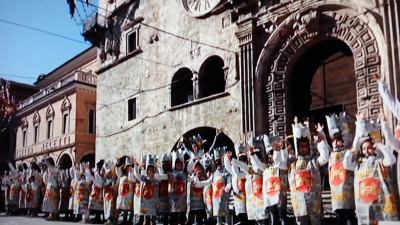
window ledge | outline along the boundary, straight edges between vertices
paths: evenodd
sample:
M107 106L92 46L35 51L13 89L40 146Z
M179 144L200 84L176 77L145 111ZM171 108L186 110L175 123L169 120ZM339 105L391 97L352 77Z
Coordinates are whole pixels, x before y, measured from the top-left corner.
M224 97L230 95L230 93L228 92L223 92L215 94L209 96L194 100L189 102L174 106L169 109L169 111L173 111L188 107L193 106L191 105L196 105L205 102L210 101L215 99Z

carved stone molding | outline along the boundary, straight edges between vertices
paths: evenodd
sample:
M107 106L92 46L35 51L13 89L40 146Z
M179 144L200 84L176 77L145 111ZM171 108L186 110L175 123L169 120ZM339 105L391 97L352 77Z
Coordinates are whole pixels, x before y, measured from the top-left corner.
M379 96L377 83L372 79L372 75L380 71L381 63L377 41L369 26L359 18L344 10L338 11L330 11L322 12L314 9L305 13L292 17L290 21L286 21L285 25L278 28L277 35L272 35L268 43L278 43L277 46L272 46L272 50L266 51L261 55L257 71L263 71L257 76L266 76L266 80L265 88L267 100L267 112L268 124L271 124L278 117L277 129L280 135L286 134L287 128L290 123L287 119L288 114L287 109L287 98L286 94L287 80L291 66L295 63L294 58L297 52L308 44L322 39L333 38L340 40L347 44L353 53L355 74L356 78L357 102L358 111L363 112L370 117L378 112L382 104ZM272 133L272 126L267 129ZM292 32L287 32L290 28Z

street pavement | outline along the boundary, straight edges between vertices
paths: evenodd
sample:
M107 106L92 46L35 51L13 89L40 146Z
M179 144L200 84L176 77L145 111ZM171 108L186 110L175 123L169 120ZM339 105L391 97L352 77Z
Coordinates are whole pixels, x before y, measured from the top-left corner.
M55 221L46 221L44 218L40 217L30 218L32 217L16 216L5 216L4 214L0 214L0 225L65 225L80 224L75 222Z

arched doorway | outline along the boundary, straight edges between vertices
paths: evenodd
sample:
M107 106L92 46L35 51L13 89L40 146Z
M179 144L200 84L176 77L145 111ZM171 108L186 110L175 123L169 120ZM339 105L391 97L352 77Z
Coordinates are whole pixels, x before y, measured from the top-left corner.
M292 73L287 79L288 109L288 115L289 121L293 121L294 116L301 118L307 117L315 122L325 123L325 115L344 111L354 118L357 111L356 77L354 70L354 60L352 51L344 42L333 38L331 39L321 40L310 46L306 46L297 53L299 56Z
M95 163L95 154L93 153L89 153L91 154L88 154L82 157L82 160L81 158L80 163L87 162L89 162L90 166L90 167L94 167Z
M207 140L204 144L204 149L207 153L209 151L212 144L213 144L214 138L215 142L214 147L222 147L226 146L228 150L230 149L234 152L234 142L224 133L220 133L217 137L215 140L217 130L217 129L210 127L198 127L188 131L184 134L182 136L186 145L187 146L191 146L189 142L190 138L191 138L200 134L203 140ZM176 142L171 150L173 150L177 148L178 143L181 138L179 138Z
M67 154L63 154L60 158L58 164L60 169L68 169L72 167L73 165L71 157Z
M256 71L256 86L255 95L260 97L256 98L256 130L260 133L272 133L272 122L277 120L277 131L281 136L291 132L291 126L294 113L305 114L311 109L317 110L321 105L317 100L318 97L307 94L300 93L305 98L295 103L292 97L305 89L312 90L314 74L318 73L318 68L337 54L342 54L349 60L343 59L347 67L350 61L350 50L353 55L355 81L350 81L356 94L356 105L338 100L335 104L324 104L327 109L331 105L339 107L345 105L353 112L359 111L372 118L378 112L382 105L377 88L377 83L372 79L372 75L381 71L380 51L384 49L381 41L383 36L382 31L371 28L367 22L373 20L360 15L354 10L349 8L332 11L327 8L317 6L313 8L307 8L303 11L297 12L297 16L288 17L280 22L275 30L270 34L258 60ZM306 59L307 49L312 52L323 51L317 54L323 55L322 60ZM308 76L303 74L307 79L301 81L299 74L305 72ZM309 68L303 63L312 63L317 64ZM292 84L304 88L293 89ZM334 107L331 111L338 111Z

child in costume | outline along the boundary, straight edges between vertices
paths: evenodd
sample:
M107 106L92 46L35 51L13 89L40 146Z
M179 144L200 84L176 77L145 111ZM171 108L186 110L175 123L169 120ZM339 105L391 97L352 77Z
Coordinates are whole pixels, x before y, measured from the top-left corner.
M377 123L365 119L364 116L359 114L357 117L355 142L356 149L360 149L359 160L354 160L354 152L346 152L344 159L344 167L349 170L354 170L354 179L355 201L358 224L378 224L378 221L395 221L399 219L396 193L394 184L395 180L391 172L391 166L395 165L396 159L392 150L387 146L380 144L379 128Z

